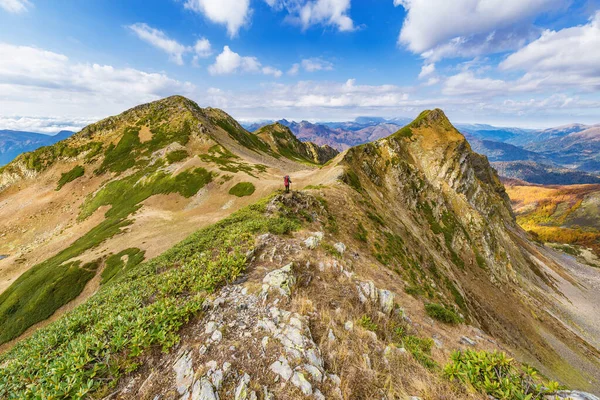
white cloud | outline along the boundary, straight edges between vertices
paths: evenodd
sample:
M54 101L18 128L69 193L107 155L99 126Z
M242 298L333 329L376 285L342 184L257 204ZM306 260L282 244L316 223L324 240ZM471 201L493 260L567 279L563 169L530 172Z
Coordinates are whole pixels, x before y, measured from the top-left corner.
M112 66L86 63L73 63L64 55L28 46L16 46L0 42L0 94L0 108L4 115L34 115L37 109L47 115L87 115L91 112L102 115L121 111L127 107L174 94L190 95L196 88L190 83L177 81L161 73L150 73L130 68L116 68Z
M450 77L445 81L443 89L443 94L454 96L479 96L483 95L490 97L494 95L507 90L510 86L505 82L506 81L488 78L479 78L471 71L466 71Z
M293 76L297 75L300 69L300 64L298 63L296 63L292 65L292 67L287 71L288 75Z
M525 47L510 55L500 64L500 68L504 70L518 69L529 72L528 78L532 80L536 78L552 81L563 81L580 80L581 85L588 83L600 84L600 11L598 11L588 24L563 29L559 31L547 30L543 32L540 38L530 43Z
M278 78L282 75L281 71L275 68L268 66L263 67L256 57L246 56L241 56L237 53L233 52L228 46L224 46L222 53L218 55L213 65L209 66L208 70L211 75L223 75L241 72L254 73L262 73L266 75L271 75Z
M537 97L526 101L538 101L537 96L549 93L570 96L566 93L582 92L596 93L600 88L600 52L596 49L600 49L600 12L597 12L587 24L563 29L558 31L545 30L538 39L508 56L499 66L500 71L525 71L522 76L509 80L485 77L486 68L478 68L476 73L468 69L478 63L468 64L463 71L446 79L442 92L447 95L458 96L468 96L480 98L503 97L508 93L517 94L526 94ZM519 104L525 104L522 100Z
M169 55L169 59L178 65L184 65L183 55L187 53L194 53L193 62L195 66L200 58L208 58L212 53L211 45L209 40L205 38L199 38L193 46L186 46L181 44L175 40L171 39L162 31L151 27L144 23L135 23L126 27L134 32L140 39L163 51Z
M255 57L243 57L236 53L230 50L229 46L224 46L223 52L217 56L215 63L209 67L209 72L213 75L231 74L239 71L244 72L257 72L261 65Z
M250 0L186 0L185 7L196 12L204 15L210 20L215 23L225 25L230 37L235 37L238 33L240 28L249 22L252 10L249 8Z
M280 84L271 84L263 86L263 90L245 93L237 92L226 92L219 89L213 88L207 92L207 104L214 104L227 109L247 109L260 107L268 109L301 109L305 112L315 109L381 108L392 109L405 105L409 103L409 95L403 88L393 85L382 85L378 86L366 85L357 85L355 79L350 79L345 82L326 82L302 81L292 85Z
M202 38L197 40L193 48L194 51L197 57L205 58L209 57L212 53L211 45L208 39L204 38Z
M165 33L157 29L151 27L144 23L138 23L127 26L128 28L136 34L140 39L165 52L169 55L170 60L179 65L183 65L183 54L189 49L183 45L174 40L167 37Z
M279 70L275 68L267 66L262 68L262 73L266 75L271 75L277 78L281 77L283 73Z
M332 63L322 59L318 58L311 58L302 60L301 64L304 70L308 72L325 71L330 71L334 69Z
M469 56L513 49L523 45L536 30L529 22L542 12L554 9L566 0L457 0L453 1L441 0L394 0L394 5L403 7L408 11L398 39L399 44L405 45L412 51L432 60L448 57Z
M418 77L420 79L424 78L434 73L435 71L435 64L433 63L428 63L423 65L419 74Z
M22 13L27 11L33 5L27 0L0 0L0 8L1 8L10 13Z
M301 25L303 29L307 29L312 25L334 26L340 31L351 31L355 30L354 22L348 15L351 4L351 0L264 0L267 4L276 10L286 9L289 15L287 20L293 23Z
M0 129L34 132L53 134L63 130L78 131L84 127L99 120L101 118L80 118L58 117L40 117L18 116L0 116Z

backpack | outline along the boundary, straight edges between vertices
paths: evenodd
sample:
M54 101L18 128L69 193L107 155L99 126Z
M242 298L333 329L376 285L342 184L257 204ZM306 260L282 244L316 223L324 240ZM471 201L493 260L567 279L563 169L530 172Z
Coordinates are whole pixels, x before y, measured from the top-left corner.
M289 175L288 177L287 174L284 178L284 185L287 186L289 185L290 181Z

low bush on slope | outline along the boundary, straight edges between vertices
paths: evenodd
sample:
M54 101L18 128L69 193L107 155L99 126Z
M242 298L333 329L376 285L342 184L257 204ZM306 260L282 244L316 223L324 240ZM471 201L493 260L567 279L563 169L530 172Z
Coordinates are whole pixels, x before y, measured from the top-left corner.
M478 391L498 399L532 400L545 398L545 394L552 394L560 388L556 382L541 382L537 372L533 368L525 366L519 367L513 359L507 357L505 353L480 351L467 351L463 352L457 351L452 354L452 362L445 367L444 374L449 380L457 380L472 387Z
M240 182L232 187L229 191L229 194L234 195L238 197L242 197L249 196L253 194L255 190L255 186L252 183L248 182Z
M453 325L463 322L462 318L452 310L440 304L430 303L425 305L426 312L430 317L442 322Z
M158 347L166 352L179 340L178 333L181 326L199 313L206 294L235 279L244 271L247 251L253 248L255 235L267 232L285 234L301 227L293 217L278 215L265 216L267 199L254 205L240 210L221 222L197 232L160 256L131 268L123 274L115 277L109 285L104 285L96 295L46 328L41 329L0 357L0 398L18 399L29 398L83 398L94 392L94 396L102 396L116 383L121 375L139 367L139 356L151 347Z

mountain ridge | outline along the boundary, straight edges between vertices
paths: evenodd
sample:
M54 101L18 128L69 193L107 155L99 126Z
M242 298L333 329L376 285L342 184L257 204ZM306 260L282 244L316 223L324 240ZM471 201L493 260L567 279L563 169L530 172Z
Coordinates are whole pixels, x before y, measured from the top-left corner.
M441 369L453 365L452 352L506 351L537 367L546 375L581 389L594 390L600 357L590 310L594 293L579 285L574 266L560 262L556 253L537 244L517 225L504 187L485 156L477 154L440 109L423 111L413 122L382 139L348 149L321 165L293 160L307 149L287 128L275 124L261 134L250 133L222 110L202 107L180 96L142 105L88 127L53 148L23 155L1 171L2 177L23 172L0 191L2 230L6 232L0 252L10 256L2 260L0 311L3 341L18 336L29 321L28 339L12 341L0 359L0 396L85 396L131 398L208 393L224 397L259 391L283 398L317 394L355 398L426 396L485 399L485 392L472 393L467 382L447 380ZM289 194L281 193L283 175L290 174L297 189ZM566 296L579 307L572 308L559 300ZM287 384L272 384L276 376ZM276 144L277 132L284 142Z

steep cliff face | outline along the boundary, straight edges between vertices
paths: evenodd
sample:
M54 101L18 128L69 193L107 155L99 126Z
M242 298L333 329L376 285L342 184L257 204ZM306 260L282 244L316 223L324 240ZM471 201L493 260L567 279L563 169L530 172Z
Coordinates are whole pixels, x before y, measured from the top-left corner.
M396 257L384 259L384 263L409 283L411 290L429 299L451 304L474 324L511 345L550 374L574 382L583 382L598 365L598 351L580 339L586 336L585 329L572 333L564 330L565 318L556 318L552 296L560 291L558 280L566 279L564 271L546 251L530 243L525 233L516 224L507 194L497 175L485 158L473 152L465 139L450 123L441 110L424 111L415 121L389 137L348 150L341 163L347 167L343 180L354 188L363 213L377 213L386 223L385 228L401 238L405 250ZM554 350L548 343L562 342L579 373L570 373L565 368L565 354ZM375 253L387 245L385 235L376 234L370 250Z
M276 123L262 127L254 133L271 146L273 151L285 157L295 161L308 162L318 164L323 164L336 156L340 152L327 145L319 146L311 142L302 142L296 138L289 128L279 123Z

